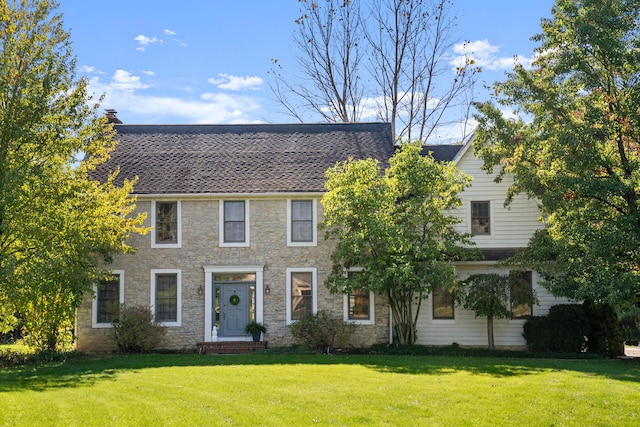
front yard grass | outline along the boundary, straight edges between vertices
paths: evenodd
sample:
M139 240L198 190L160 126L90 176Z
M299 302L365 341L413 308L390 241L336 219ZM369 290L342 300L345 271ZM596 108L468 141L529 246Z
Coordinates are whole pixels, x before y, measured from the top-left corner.
M293 426L297 425L508 426L614 426L637 425L640 414L640 363L635 361L478 358L419 356L271 354L236 355L226 356L157 354L114 357L0 368L0 425L48 426L241 425Z

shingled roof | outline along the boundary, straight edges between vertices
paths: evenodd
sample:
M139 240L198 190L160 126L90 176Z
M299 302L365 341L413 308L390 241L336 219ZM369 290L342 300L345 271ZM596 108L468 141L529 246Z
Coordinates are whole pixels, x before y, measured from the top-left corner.
M274 124L244 125L116 125L118 144L109 161L96 170L93 177L104 180L108 172L120 166L120 177L139 177L134 194L204 194L320 192L324 191L325 172L327 168L351 157L355 159L374 158L380 160L385 168L394 150L390 125L385 123L359 123L355 124Z
M422 154L425 155L431 153L434 159L439 162L446 161L452 161L458 153L463 147L463 145L458 144L454 145L423 145Z

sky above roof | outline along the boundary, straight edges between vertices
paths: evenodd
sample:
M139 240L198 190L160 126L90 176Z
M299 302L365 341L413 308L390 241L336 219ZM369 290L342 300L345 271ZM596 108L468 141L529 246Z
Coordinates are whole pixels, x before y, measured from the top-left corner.
M272 59L277 59L287 73L296 73L295 56L297 52L293 38L299 7L297 0L192 0L182 3L159 0L111 0L107 2L80 0L60 0L60 11L63 15L66 28L70 30L79 74L89 79L91 93L105 95L101 107L117 110L119 119L128 124L167 124L288 123L296 122L274 100L268 82ZM504 80L504 73L513 67L514 54L526 65L531 61L535 44L528 39L540 31L540 18L550 16L553 0L520 1L506 0L456 0L454 6L457 13L457 38L470 42L476 61L483 69L476 87L475 99L485 99L489 93L482 85ZM461 53L452 48L451 57L452 63Z

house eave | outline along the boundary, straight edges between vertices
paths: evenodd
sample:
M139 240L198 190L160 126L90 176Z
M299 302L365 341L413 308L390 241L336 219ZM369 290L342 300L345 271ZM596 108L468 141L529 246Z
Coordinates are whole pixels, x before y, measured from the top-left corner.
M284 198L288 199L299 198L318 198L323 196L325 192L269 192L265 193L164 193L142 194L132 193L131 196L137 197L137 200L200 200L223 199L265 199Z

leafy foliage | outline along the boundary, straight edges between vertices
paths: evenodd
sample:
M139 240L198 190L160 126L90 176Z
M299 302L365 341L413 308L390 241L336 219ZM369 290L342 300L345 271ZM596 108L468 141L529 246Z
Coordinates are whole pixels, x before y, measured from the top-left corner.
M451 260L464 258L465 252L460 245L470 243L469 238L453 229L459 220L445 212L461 205L457 194L470 183L470 178L460 172L450 163L436 163L431 156L422 156L419 142L403 145L391 159L389 168L382 174L378 162L372 159L343 161L327 171L326 193L322 200L325 209L322 227L326 230L325 239L335 239L336 246L332 254L332 270L325 283L331 292L348 292L357 288L366 288L388 298L392 311L395 337L403 343L415 343L416 323L421 304L436 285L453 286L456 276ZM362 267L362 272L349 278L344 272L353 267Z
M325 311L321 310L314 314L306 314L298 321L289 326L293 336L297 342L311 350L330 353L335 349L347 345L355 327L354 324L344 322L341 318L336 317Z
M530 351L542 352L579 353L585 350L587 345L587 339L590 329L589 321L583 307L577 304L559 304L551 307L547 315L543 316L534 316L526 320L523 329L523 336Z
M633 308L623 313L619 316L620 320L620 329L626 344L637 346L640 342L640 308L634 306Z
M587 338L587 350L593 353L605 355L612 358L619 356L624 355L624 339L620 327L617 315L614 309L609 304L598 304L588 300L582 303L586 314L590 322L590 332Z
M493 330L493 319L513 319L512 305L530 305L538 302L531 286L517 286L521 278L521 272L511 271L507 276L494 273L472 275L458 284L454 292L454 300L464 308L475 312L476 317L487 317L488 348L492 350L495 348Z
M113 323L113 330L115 342L119 351L125 353L147 353L152 351L157 348L166 333L166 329L155 321L149 307L124 307L123 305L120 309L117 321Z
M48 0L26 0L0 3L0 139L0 266L3 282L0 292L0 329L10 330L17 312L25 321L24 337L39 348L53 350L72 339L73 316L84 292L89 291L92 284L109 273L98 268L101 261L109 261L112 254L132 250L123 242L132 233L143 233L142 215L132 216L135 200L129 197L133 183L125 180L121 188L113 186L114 175L103 184L89 178L90 171L105 160L115 144L112 131L97 113L97 107L86 94L87 80L76 79L69 35L64 29L61 15L55 14L56 3ZM84 155L84 161L76 160L79 155Z
M523 335L531 351L572 352L580 352L584 351L613 358L624 354L624 341L618 323L617 316L611 306L586 301L582 304L552 306L546 316L531 317L524 325Z
M499 167L500 177L510 173L515 178L508 195L523 193L538 200L547 229L536 234L519 260L529 264L542 273L551 293L579 300L590 299L619 307L634 304L640 294L640 135L640 33L638 23L640 4L637 0L557 0L552 10L553 18L542 20L542 33L534 37L539 44L532 71L520 66L504 82L494 85L498 106L491 102L478 104L479 122L475 150L484 160L486 170ZM513 109L531 121L506 119L500 108Z

